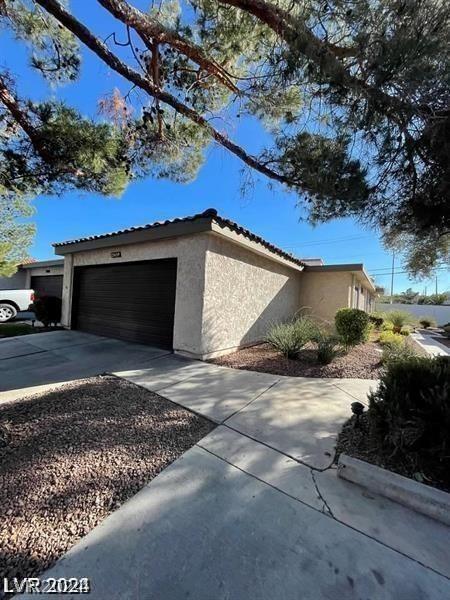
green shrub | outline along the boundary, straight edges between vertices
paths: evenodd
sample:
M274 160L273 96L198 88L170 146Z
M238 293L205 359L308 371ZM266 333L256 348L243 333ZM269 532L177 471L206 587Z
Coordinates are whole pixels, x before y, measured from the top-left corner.
M430 302L430 304L438 305L442 305L447 299L447 294L445 293L442 293L438 294L433 294L429 296Z
M300 317L290 322L277 324L272 326L266 338L266 342L279 351L287 358L296 358L302 347L308 342L314 339L317 335L317 326L309 317Z
M369 315L369 319L376 329L379 330L382 326L385 320L385 316L384 313L374 312Z
M413 329L409 326L406 326L402 327L399 333L403 336L409 336L412 330Z
M388 320L385 320L382 325L381 328L382 331L393 331L394 326L392 322Z
M317 359L319 363L325 365L331 363L335 357L340 353L339 344L339 339L332 335L328 335L324 333L320 333L315 340L317 344Z
M337 311L335 318L335 323L336 329L344 345L349 346L358 344L367 340L368 338L370 328L369 325L369 315L364 311L357 309L344 308Z
M420 325L422 325L422 327L426 329L430 327L436 327L437 324L435 319L433 317L429 316L421 316L419 320Z
M391 331L386 331L381 333L379 339L379 343L383 346L396 347L398 348L404 345L405 341L403 336L399 334L395 333Z
M448 481L450 470L450 401L450 360L446 357L429 358L416 357L389 362L386 371L382 374L379 389L369 395L369 424L373 433L379 440L380 445L386 453L396 456L410 466L412 471L441 473Z
M37 320L41 321L46 327L53 323L55 325L60 322L61 316L61 305L62 307L61 299L51 296L42 296L41 298L37 298L30 306L30 310L34 312Z
M412 325L414 322L414 318L412 314L408 312L399 310L395 310L387 312L387 318L392 324L394 333L399 333L404 326L408 325Z
M417 354L412 347L405 343L401 345L390 345L388 344L383 347L382 360L383 365L387 365L392 362L405 360L413 358L417 356Z

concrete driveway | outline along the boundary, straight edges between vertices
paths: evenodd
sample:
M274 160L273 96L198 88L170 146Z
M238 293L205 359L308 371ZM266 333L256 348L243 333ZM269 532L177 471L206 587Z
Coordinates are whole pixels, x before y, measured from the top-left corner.
M104 372L147 366L151 360L169 354L166 351L138 344L133 344L80 332L59 330L54 332L32 334L11 338L0 339L0 402L17 398L61 383L95 375Z
M22 380L27 386L50 385L65 378L83 377L108 370L203 415L218 423L217 428L181 457L72 548L44 577L89 577L91 585L90 599L99 600L193 599L198 600L285 600L360 599L441 600L450 598L450 563L449 528L387 499L369 494L365 489L338 478L332 463L336 436L353 400L365 400L372 381L292 378L228 369L169 355L158 350L72 332L58 332L12 341L8 349L2 341L3 364L22 365L22 374L2 371L2 387L7 380L17 398L25 392L18 389ZM39 355L46 366L32 367ZM46 362L55 357L61 362L50 367ZM49 597L74 598L79 596L53 594Z

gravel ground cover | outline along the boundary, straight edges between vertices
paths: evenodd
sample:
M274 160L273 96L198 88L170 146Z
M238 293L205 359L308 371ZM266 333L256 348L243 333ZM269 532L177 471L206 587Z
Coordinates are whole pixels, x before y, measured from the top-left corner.
M289 376L344 378L378 379L380 375L381 363L381 354L379 346L373 342L368 342L354 347L348 353L337 357L329 365L319 365L316 360L316 351L313 344L308 344L301 350L298 358L294 360L286 358L267 344L262 344L243 349L236 352L210 361L215 364L235 368Z
M76 542L184 452L214 428L213 424L151 392L112 376L100 376L74 382L56 390L40 394L0 407L0 579L35 576L49 567Z

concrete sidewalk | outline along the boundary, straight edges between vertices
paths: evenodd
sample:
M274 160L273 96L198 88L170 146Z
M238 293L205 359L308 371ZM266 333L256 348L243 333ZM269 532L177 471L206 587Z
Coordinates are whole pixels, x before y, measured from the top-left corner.
M324 379L318 378L286 377L242 370L236 370L170 356L156 359L148 369L114 373L130 381L156 392L174 402L219 424L223 423L233 429L309 466L319 469L328 468L334 459L336 439L342 425L352 415L350 405L356 400L367 403L367 393L377 385L373 380Z
M166 600L190 598L197 600L326 600L367 598L381 600L447 600L450 596L450 579L436 571L449 569L448 533L434 522L377 499L367 504L363 492L351 484L341 493L336 486L325 501L322 494L328 483L320 482L320 494L306 467L287 461L282 455L253 442L225 427L220 427L175 462L70 550L44 577L89 577L91 586L90 598L94 600L127 600L160 598ZM355 526L361 519L370 519L373 531L382 531L386 540L377 541L370 534L357 531ZM347 526L340 519L350 506L353 522ZM432 566L422 562L428 550L437 558ZM401 549L390 548L387 542L401 544ZM415 552L417 556L406 556L405 549ZM348 497L346 507L342 503L343 495ZM57 598L76 598L55 594ZM229 436L240 436L233 441Z

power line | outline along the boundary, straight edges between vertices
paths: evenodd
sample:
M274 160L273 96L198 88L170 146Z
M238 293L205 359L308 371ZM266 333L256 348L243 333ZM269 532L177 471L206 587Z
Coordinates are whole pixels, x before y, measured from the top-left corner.
M311 246L327 244L336 243L340 243L348 241L360 239L367 238L367 236L360 235L362 236L349 236L341 238L337 238L324 240L317 240L310 242L306 242L293 245L284 245L285 248L297 248L305 246Z
M392 267L385 267L383 268L378 268L368 269L372 272L383 271L389 271L389 274L392 270ZM443 266L439 267L435 267L432 271L432 273L437 270L450 270L450 268L446 266ZM432 278L433 275L431 274L430 278ZM403 271L406 272L408 271Z
M370 275L374 275L378 277L385 276L391 276L392 272L392 269L389 269L388 272L384 272L380 273L373 270L369 272ZM394 271L394 274L402 274L409 273L409 271L405 270L401 270L403 271ZM446 267L441 267L433 270L433 272L437 270L445 270L448 268ZM431 275L429 279L433 279L433 275Z

